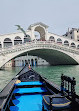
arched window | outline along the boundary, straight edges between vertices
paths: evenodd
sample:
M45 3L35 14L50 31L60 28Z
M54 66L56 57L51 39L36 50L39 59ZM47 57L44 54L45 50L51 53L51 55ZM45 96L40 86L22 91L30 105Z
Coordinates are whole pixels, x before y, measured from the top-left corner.
M25 59L25 65L29 64L28 63L27 59L26 61Z
M14 40L14 45L21 44L22 44L22 39L18 36L16 36Z
M77 36L77 41L79 41L79 36Z
M2 45L0 41L0 48L2 48Z
M71 43L71 47L76 47L75 43Z
M79 45L77 45L77 49L79 49Z
M30 38L30 35L26 34L28 35L26 36Z
M66 39L64 42L64 45L69 46L69 43Z
M62 41L59 37L57 40L57 43L62 44Z
M22 66L24 66L24 61L22 59Z
M38 64L37 58L35 58L35 66L39 65Z
M31 40L31 39L29 35L28 35L24 37L24 43L32 41Z
M34 61L35 60L31 59L31 66L34 66Z
M50 36L49 39L49 41L54 41L55 43L55 38L52 36Z
M12 46L12 42L10 38L5 38L3 43L5 48L6 47Z
M30 64L30 59L28 59L28 64Z

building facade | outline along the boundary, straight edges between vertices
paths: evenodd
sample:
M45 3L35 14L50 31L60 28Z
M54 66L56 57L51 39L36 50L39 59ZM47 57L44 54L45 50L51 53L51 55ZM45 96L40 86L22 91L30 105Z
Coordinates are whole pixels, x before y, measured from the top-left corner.
M15 59L15 66L25 66L25 64L30 64L32 66L47 65L49 65L49 63L47 61L36 56L21 56L23 57L19 57Z
M30 64L32 66L45 66L50 64L47 62L47 61L36 56L32 56L28 55L30 56L26 55L28 56L22 56L14 59L5 64L4 67L20 67L25 66L26 63L26 65Z
M67 34L62 35L68 38L72 39L76 41L79 41L79 29L75 28L69 29L71 28L68 28L68 32L65 33Z

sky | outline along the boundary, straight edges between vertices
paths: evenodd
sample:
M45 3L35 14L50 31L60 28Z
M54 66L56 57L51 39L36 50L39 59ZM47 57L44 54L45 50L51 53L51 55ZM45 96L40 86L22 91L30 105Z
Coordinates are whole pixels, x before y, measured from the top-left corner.
M29 25L39 22L41 22L49 26L48 31L56 34L61 35L65 34L68 29L68 27L71 28L79 28L79 0L0 0L0 35L5 34L18 32L17 29L18 28L14 26L17 25L17 24L24 28L24 30L28 30L26 29L30 26Z

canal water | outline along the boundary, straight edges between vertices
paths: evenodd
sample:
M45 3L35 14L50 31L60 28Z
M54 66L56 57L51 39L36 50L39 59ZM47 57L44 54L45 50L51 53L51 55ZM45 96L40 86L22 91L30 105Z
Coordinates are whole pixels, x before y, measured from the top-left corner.
M47 78L51 81L55 82L56 84L60 85L61 82L60 81L61 74L64 74L71 77L75 77L77 82L76 85L76 92L79 96L79 65L66 65L62 66L63 65L59 66L43 66L33 67L34 70L38 72L43 76ZM0 92L10 80L23 68L21 67L15 67L13 68L7 68L3 70L0 70Z

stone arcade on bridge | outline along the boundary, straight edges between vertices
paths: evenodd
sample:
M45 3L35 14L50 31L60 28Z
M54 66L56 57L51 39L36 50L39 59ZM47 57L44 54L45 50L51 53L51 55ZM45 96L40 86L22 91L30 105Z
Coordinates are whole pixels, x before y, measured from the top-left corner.
M31 40L32 41L38 40L43 41L49 41L49 40L54 42L60 44L71 47L77 48L78 50L79 46L79 42L74 38L78 38L76 37L70 38L68 34L68 38L66 34L66 37L65 35L61 36L51 33L48 32L48 26L40 22L33 24L29 26L26 32L27 36L26 38L22 32L19 32L10 34L0 35L0 48L8 47L9 46L13 46L18 44L22 44L27 42L27 38L28 36ZM79 38L79 34L77 29L78 36ZM71 34L71 31L70 32Z
M74 39L69 38L66 36L61 36L51 33L48 32L48 26L40 22L39 23L33 24L29 26L27 31L26 32L27 36L24 36L24 34L20 32L11 34L3 35L0 36L0 49L1 47L0 54L0 67L1 67L7 62L10 60L14 59L15 58L23 55L24 54L29 52L30 54L34 55L39 56L44 59L48 62L53 65L68 64L79 64L79 41L78 41L73 38ZM29 42L27 42L27 38L30 38L31 41ZM62 57L62 61L61 59Z

